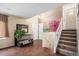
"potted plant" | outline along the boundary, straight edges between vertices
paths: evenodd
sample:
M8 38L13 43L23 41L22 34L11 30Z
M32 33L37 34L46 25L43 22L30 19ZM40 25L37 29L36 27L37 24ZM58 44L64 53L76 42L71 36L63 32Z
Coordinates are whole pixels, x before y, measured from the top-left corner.
M17 46L17 42L25 35L26 35L26 34L25 30L16 29L15 32L14 36L15 38L15 46Z
M25 30L21 30L17 29L16 31L15 29L15 38L17 39L21 39L25 34L26 36L26 34Z

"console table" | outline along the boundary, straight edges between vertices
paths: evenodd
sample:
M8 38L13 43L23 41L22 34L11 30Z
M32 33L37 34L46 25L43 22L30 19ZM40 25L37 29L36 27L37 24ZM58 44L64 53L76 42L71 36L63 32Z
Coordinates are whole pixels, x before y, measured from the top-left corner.
M33 38L32 34L27 34L20 39L15 39L15 44L16 46L20 46L21 47L31 43L33 43Z

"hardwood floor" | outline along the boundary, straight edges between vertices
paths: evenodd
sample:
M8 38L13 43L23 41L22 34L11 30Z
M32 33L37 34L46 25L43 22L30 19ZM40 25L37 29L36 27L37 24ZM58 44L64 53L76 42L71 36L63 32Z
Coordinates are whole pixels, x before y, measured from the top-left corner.
M49 49L47 48L43 48L42 45L42 41L40 40L35 40L33 44L32 45L28 45L24 47L20 48L21 47L13 47L5 49L0 50L0 56L53 56L53 52Z

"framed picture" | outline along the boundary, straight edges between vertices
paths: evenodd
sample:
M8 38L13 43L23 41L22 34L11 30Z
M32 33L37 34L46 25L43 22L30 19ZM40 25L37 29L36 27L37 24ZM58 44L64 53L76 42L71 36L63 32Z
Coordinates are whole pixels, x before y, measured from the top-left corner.
M28 25L20 24L16 24L16 29L26 30L25 31L27 34L28 32Z

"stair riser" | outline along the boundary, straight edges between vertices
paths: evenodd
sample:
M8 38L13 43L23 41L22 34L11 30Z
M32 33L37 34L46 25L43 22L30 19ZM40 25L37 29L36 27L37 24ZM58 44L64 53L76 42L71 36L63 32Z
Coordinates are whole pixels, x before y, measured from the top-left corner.
M56 54L57 52L57 54L61 54L61 56L68 56L66 55L65 55L57 50Z
M63 34L60 36L65 37L76 37L76 35L63 35Z
M70 39L60 38L60 40L65 40L69 41L76 42L76 39Z
M62 46L58 45L58 47L64 49L72 51L76 51L76 49L74 48L69 47L65 46Z
M76 43L72 43L66 42L59 41L59 43L68 45L72 46L76 46Z
M62 34L76 34L76 32L62 32Z
M64 31L77 31L75 30L61 30Z

